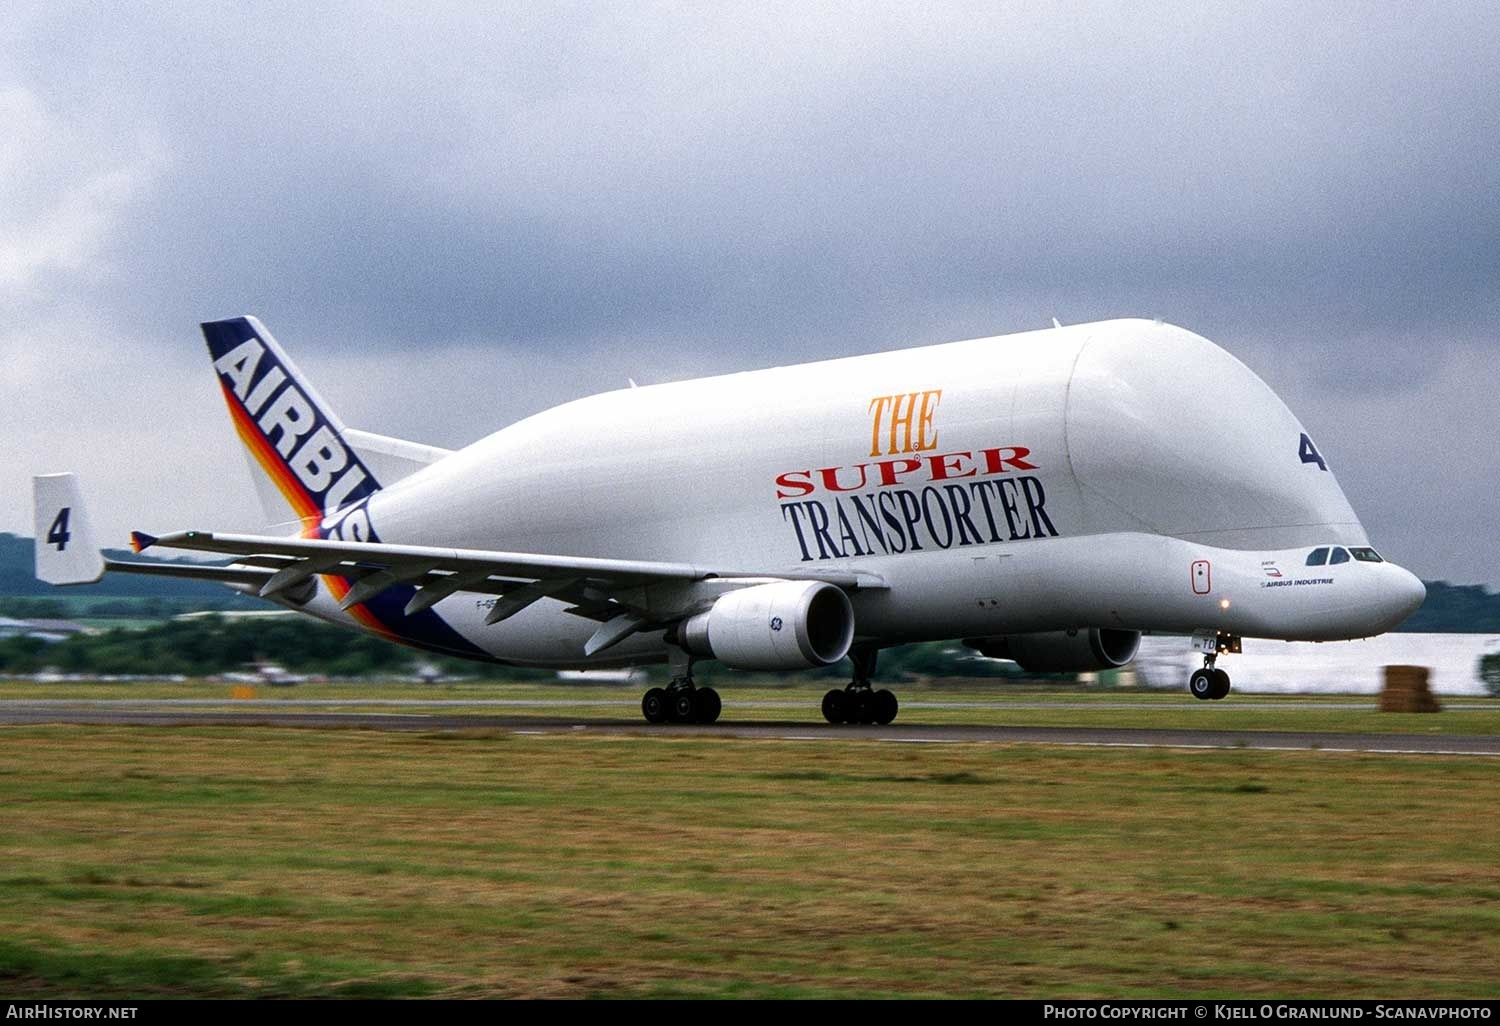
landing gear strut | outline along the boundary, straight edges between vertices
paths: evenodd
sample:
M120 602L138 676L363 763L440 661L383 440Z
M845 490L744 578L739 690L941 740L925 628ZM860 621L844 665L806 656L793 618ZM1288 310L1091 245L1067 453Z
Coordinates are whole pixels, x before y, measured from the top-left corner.
M1189 678L1189 691L1196 698L1202 700L1219 700L1227 696L1231 688L1231 682L1228 673L1214 666L1219 653L1237 653L1241 651L1241 642L1238 636L1217 634L1211 638L1194 637L1194 645L1205 652L1203 668L1194 672Z
M641 703L642 714L648 723L696 723L709 724L717 721L722 709L722 702L716 690L710 687L696 687L691 674L692 659L685 655L672 660L673 677L666 688L654 687L646 692Z
M895 719L900 706L895 695L887 689L874 690L872 683L878 656L878 647L858 644L849 653L853 668L853 680L843 689L834 689L826 693L822 702L822 712L828 723L871 724L888 724Z

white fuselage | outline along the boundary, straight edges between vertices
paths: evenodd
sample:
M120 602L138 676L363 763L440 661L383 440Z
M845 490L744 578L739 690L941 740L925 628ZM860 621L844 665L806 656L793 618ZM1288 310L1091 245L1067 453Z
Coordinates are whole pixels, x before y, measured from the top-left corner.
M1421 583L1395 564L1355 561L1309 568L1304 561L1314 546L1368 546L1357 517L1295 417L1257 376L1209 341L1170 325L1128 319L610 392L571 402L514 424L410 476L324 523L391 543L676 562L741 571L867 570L888 586L852 594L859 638L890 643L1094 627L1185 633L1208 630L1255 637L1322 640L1378 635L1420 603ZM496 626L482 624L490 598L461 592L436 606L440 616L474 646L503 661L550 666L616 665L664 659L668 650L661 633L639 634L589 661L581 649L597 625L546 599ZM331 619L348 620L323 592L308 608Z

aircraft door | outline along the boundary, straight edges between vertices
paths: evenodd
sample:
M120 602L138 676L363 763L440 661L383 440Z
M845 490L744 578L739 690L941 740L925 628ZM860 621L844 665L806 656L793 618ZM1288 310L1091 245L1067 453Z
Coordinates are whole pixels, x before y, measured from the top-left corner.
M1002 596L1013 596L1022 583L1017 580L1011 552L971 557L972 569L969 588L980 609L996 609L1008 604L1002 601Z
M1206 560L1195 560L1191 566L1191 577L1193 593L1206 596L1211 590L1211 580L1210 563Z

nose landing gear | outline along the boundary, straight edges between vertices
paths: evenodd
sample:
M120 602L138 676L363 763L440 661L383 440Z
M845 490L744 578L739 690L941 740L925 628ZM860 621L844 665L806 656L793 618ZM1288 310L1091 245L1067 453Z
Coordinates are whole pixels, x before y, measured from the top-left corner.
M1221 653L1240 653L1242 640L1237 636L1216 633L1212 634L1194 634L1193 646L1204 653L1204 667L1191 674L1189 681L1189 691L1198 700L1220 700L1227 696L1231 688L1231 682L1227 672L1215 667L1216 658Z
M1205 665L1205 667L1193 673L1190 678L1189 689L1195 698L1202 700L1216 700L1224 698L1231 690L1231 680L1225 671Z

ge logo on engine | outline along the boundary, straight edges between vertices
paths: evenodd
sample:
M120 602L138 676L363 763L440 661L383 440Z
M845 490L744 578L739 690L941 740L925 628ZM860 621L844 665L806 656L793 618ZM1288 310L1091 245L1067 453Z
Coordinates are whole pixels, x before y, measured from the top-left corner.
M771 630L779 632L782 628L783 624L782 618L778 617L773 617L770 621L770 626Z

